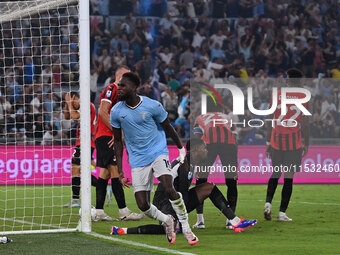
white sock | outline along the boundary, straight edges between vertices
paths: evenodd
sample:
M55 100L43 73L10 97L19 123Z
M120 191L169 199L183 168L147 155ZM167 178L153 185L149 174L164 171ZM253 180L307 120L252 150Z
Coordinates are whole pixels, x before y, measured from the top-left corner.
M236 216L231 220L229 220L230 223L234 226L235 226L240 222L240 218Z
M120 215L124 215L129 213L129 209L126 207L125 208L119 209L119 213Z
M152 203L150 207L147 211L142 212L146 215L152 218L160 221L164 223L169 226L171 224L171 220L169 216L166 215L159 210L158 210Z
M204 218L203 214L197 214L197 222L201 222L204 223Z
M182 225L183 232L190 232L191 230L188 221L188 215L186 209L181 193L177 193L180 197L179 199L172 201L173 200L168 200L170 201L175 212L179 220Z

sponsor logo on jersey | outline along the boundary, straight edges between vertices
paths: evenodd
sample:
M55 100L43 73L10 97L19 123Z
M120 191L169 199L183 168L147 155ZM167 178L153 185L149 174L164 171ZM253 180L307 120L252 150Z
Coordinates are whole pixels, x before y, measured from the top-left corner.
M111 89L110 91L109 89L106 94L106 97L110 97L112 93Z
M147 115L147 112L140 112L142 113L138 113L142 116L143 120L145 120L145 116Z

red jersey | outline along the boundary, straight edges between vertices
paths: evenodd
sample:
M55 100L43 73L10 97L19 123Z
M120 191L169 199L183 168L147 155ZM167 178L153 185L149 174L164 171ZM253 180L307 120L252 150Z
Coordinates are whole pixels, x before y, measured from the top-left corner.
M111 108L118 102L117 95L118 92L117 87L114 83L112 83L102 90L101 94L100 95L99 102L106 101L110 103L111 105L108 110L109 115L110 114ZM98 115L98 120L96 128L96 139L102 136L110 136L110 138L113 134L112 131L108 128L101 118Z
M280 121L275 122L271 132L271 138L270 142L272 147L277 150L282 150L284 151L300 149L302 145L301 125L302 113L298 107L291 104L287 104L287 115L281 115L281 90L278 90L278 105L274 113L274 119L278 119ZM301 93L287 93L287 98L303 98L306 96ZM308 103L304 103L303 105L306 109L308 107ZM283 120L287 120L284 123L285 127L281 124ZM297 122L293 122L294 119ZM297 125L294 127L292 126Z
M96 111L95 107L93 103L90 104L91 122L91 147L94 148L95 148L95 142L94 142L96 122L97 120L96 115ZM77 125L76 138L76 146L80 146L80 125L79 121Z
M196 118L194 126L200 126L204 132L202 139L204 140L206 144L219 143L236 144L236 140L234 132L232 134L231 120L230 116L219 112L213 112L200 115Z

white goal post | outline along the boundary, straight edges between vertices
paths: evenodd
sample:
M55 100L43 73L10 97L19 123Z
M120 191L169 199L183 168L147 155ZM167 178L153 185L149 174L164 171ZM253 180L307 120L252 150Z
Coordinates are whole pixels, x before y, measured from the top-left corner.
M15 1L0 2L0 167L0 235L31 233L68 232L73 231L91 232L91 151L90 90L90 45L89 0L45 0ZM67 208L63 205L71 200L71 161L75 140L76 127L80 123L80 131L81 151L80 157L81 179L81 220L79 216L79 208ZM67 120L64 115L65 95L72 90L80 94L80 120Z

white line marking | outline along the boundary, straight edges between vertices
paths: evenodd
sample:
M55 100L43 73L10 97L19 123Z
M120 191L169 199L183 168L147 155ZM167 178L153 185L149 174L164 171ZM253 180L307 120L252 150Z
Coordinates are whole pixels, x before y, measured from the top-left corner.
M313 205L325 205L336 206L340 206L340 203L324 203L312 202L296 201L290 201L290 203L306 204ZM261 202L265 202L265 200L241 200L239 201L254 202L252 201ZM281 202L278 200L272 200L275 202Z
M22 220L18 220L11 218L0 218L0 220L7 221L17 222L19 223L28 224L34 226L46 227L50 227L58 229L67 229L56 225L45 224L41 224L27 221Z
M96 233L93 232L89 233L85 233L92 236L109 240L122 243L131 245L155 250L173 254L188 255L196 255L192 253L182 252L170 249L154 246L149 245L141 243L131 241L123 239L116 238L103 235Z
M12 231L8 231L0 232L0 235L13 235L30 234L34 234L49 233L53 233L70 232L75 232L79 230L75 229L54 229L32 230L28 230Z

